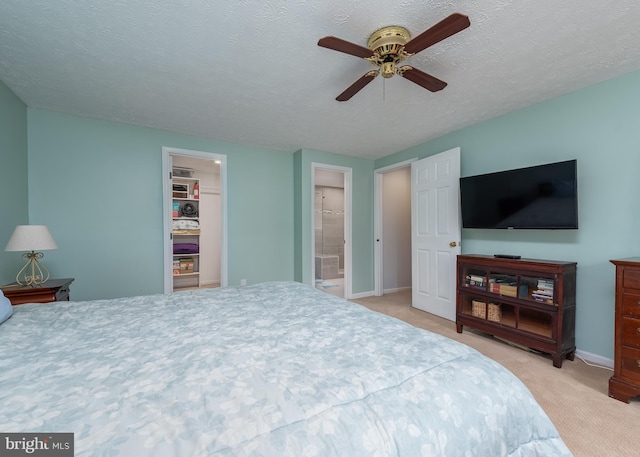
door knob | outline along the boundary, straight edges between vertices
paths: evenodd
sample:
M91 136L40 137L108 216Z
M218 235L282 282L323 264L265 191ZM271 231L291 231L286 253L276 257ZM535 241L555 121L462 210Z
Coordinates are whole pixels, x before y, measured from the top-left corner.
M458 244L454 241L453 241L449 243L450 247L456 247L457 245Z

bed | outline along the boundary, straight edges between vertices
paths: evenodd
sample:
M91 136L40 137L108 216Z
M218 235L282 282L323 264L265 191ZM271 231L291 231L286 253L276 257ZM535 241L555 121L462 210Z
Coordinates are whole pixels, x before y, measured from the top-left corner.
M271 282L253 285L106 300L28 304L14 307L13 316L0 326L0 430L4 432L74 432L76 456L401 456L571 456L557 431L525 386L505 368L470 347L295 282Z

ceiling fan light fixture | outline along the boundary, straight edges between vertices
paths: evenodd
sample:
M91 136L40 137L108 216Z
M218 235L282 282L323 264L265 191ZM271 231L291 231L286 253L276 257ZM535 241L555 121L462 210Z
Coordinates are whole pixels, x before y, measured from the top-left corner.
M367 47L382 57L389 55L397 55L405 44L411 39L410 35L407 29L399 26L387 26L376 31L370 36Z

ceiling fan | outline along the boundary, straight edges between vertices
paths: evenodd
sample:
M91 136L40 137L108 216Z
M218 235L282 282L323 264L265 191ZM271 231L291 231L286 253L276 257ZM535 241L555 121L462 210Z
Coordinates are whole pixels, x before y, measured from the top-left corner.
M409 33L404 27L392 26L382 28L373 33L368 40L368 47L361 46L333 36L322 37L318 42L319 46L363 58L379 68L368 72L338 96L335 100L342 101L347 101L380 74L385 78L389 78L397 74L432 92L436 92L446 87L447 83L409 65L397 66L403 60L469 27L470 23L468 16L458 13L454 13L412 39Z

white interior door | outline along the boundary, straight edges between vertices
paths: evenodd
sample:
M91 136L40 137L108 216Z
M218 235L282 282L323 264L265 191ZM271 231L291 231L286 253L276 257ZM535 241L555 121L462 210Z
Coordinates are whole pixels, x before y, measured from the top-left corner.
M460 148L456 148L412 163L412 306L450 320L455 321L456 273L456 258L460 252L460 221L459 198Z

